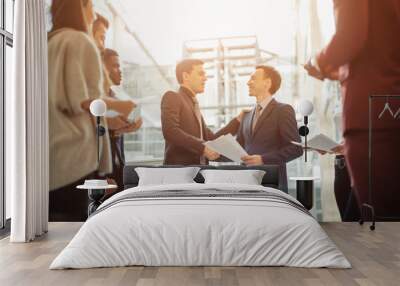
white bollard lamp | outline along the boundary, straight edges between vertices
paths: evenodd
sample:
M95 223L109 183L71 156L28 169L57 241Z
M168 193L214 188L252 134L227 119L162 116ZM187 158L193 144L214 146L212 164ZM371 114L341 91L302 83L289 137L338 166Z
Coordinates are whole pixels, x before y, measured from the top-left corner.
M304 125L299 128L299 135L305 137L305 162L307 162L307 136L309 133L309 128L307 127L308 123L308 117L311 113L312 114L314 108L312 102L308 100L302 100L299 104L298 109L301 115L303 116L304 120Z
M106 131L104 127L100 124L100 117L104 116L107 110L107 107L105 102L101 99L97 99L92 101L89 108L92 115L96 117L96 127L97 147L97 159L98 165L99 167L100 159L100 137L104 135Z

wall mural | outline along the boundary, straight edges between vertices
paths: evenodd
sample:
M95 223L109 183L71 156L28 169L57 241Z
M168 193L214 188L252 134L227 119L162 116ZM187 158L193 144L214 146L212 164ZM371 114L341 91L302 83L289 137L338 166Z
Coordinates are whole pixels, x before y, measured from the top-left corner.
M314 104L314 111L308 118L309 138L322 133L337 143L342 142L340 90L336 81L318 81L310 79L303 67L309 57L328 41L334 30L333 18L331 6L313 1L270 1L252 0L247 4L228 1L170 1L78 0L48 0L48 20L50 151L50 220L86 220L88 200L85 190L77 191L76 187L89 179L106 179L108 183L117 185L118 189L107 191L105 198L123 189L123 167L130 164L161 165L219 165L230 164L252 166L270 164L279 166L282 190L296 196L296 182L289 177L313 176L319 179L314 182L314 200L311 212L318 220L356 220L359 215L355 200L351 195L350 180L345 166L342 144L335 150L337 155L308 152L308 159L305 163L303 149L291 142L302 143L298 128L305 123L296 106L306 98ZM106 106L106 112L98 120L91 112L91 102L101 98ZM97 137L98 123L105 127L104 135Z

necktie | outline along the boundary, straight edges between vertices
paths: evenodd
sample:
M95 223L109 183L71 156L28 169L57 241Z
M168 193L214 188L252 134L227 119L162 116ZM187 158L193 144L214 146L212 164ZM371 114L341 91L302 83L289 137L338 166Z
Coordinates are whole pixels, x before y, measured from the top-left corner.
M200 129L200 139L203 139L202 125L201 114L198 101L196 97L192 97L194 105L194 109L195 115L199 123Z
M194 105L194 109L195 115L199 123L200 129L200 139L203 139L203 134L202 125L201 114L198 101L196 97L194 95L192 98ZM201 156L200 157L200 163L201 165L205 165L207 163L206 159L203 155Z
M262 107L261 105L257 104L253 119L252 124L252 131L254 131L257 121L261 113Z

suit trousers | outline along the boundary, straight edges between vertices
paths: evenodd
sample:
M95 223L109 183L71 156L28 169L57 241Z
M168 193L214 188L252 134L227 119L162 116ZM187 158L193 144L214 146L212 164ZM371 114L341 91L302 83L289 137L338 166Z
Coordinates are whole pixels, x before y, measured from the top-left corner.
M351 186L351 182L347 166L345 159L343 155L336 155L335 160L335 168L334 191L336 200L342 221L346 222L351 221L359 221L360 215L358 205L353 191Z
M110 135L112 159L112 164L113 170L112 177L118 185L118 189L119 191L123 190L123 169L125 165L124 142L124 136L122 135L117 135L112 131L111 130Z
M364 203L371 203L375 209L376 216L380 217L384 220L387 220L382 217L400 217L400 134L399 130L377 130L373 132L372 140L371 181L371 202L369 199L369 187L368 130L352 130L344 132L345 146L345 155L347 164L351 178L351 182L354 190L359 208Z

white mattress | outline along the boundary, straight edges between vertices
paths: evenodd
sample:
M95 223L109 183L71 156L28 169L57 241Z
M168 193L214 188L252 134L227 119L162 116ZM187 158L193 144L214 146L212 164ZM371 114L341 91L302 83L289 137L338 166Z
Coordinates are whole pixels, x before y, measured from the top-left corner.
M65 249L61 252L51 264L50 269L104 267L136 265L157 266L278 266L350 268L350 264L313 217L288 204L251 198L199 198L195 197L175 198L157 198L127 201L113 204L118 199L132 192L175 190L203 190L211 187L220 190L261 190L274 194L283 196L295 202L298 202L288 195L278 190L259 186L223 184L184 184L131 188L112 197L100 206L101 212L88 219Z

